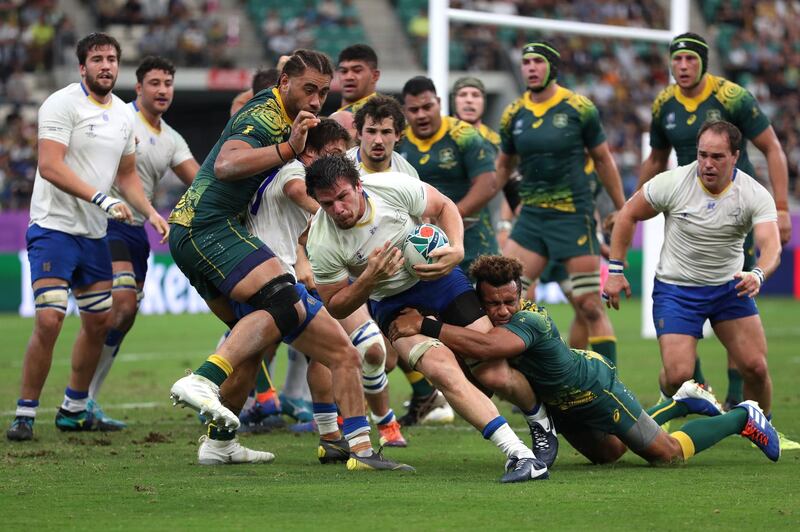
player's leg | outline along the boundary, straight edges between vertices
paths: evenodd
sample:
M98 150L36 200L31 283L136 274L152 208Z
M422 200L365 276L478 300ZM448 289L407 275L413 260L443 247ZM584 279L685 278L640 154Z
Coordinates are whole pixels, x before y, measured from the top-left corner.
M609 359L612 363L616 364L616 339L612 325L600 296L600 255L583 255L572 257L566 261L566 266L569 273L572 290L572 299L577 316L585 323L588 331L588 342L592 350L599 353Z
M305 355L291 346L288 346L287 355L287 370L283 388L280 395L280 400L282 412L298 421L297 425L290 427L290 429L300 431L313 431L313 394L310 389L309 360Z
M616 462L627 450L627 446L615 435L584 427L577 424L565 426L560 421L560 416L556 426L557 430L569 442L571 446L594 464L606 464Z
M314 315L299 335L291 341L292 345L314 360L324 365L330 370L334 397L344 419L343 432L350 451L350 457L346 466L351 470L372 470L376 469L393 470L414 470L409 466L393 462L384 458L373 450L370 438L370 427L366 417L361 380L361 360L358 352L339 323L330 316L325 308L319 304L308 311ZM311 297L303 297L303 301L308 301ZM320 427L321 432L326 428Z
M665 395L669 397L675 394L684 382L691 379L694 369L694 363L696 356L697 338L687 334L662 334L658 339L662 361L662 367L659 377L660 388Z
M500 448L509 461L508 471L501 481L510 482L547 477L547 466L537 459L532 452L511 429L492 401L469 381L461 369L451 350L436 340L420 335L410 337L398 339L394 344L400 356L406 359L410 366L422 372L444 395L452 407L469 423Z
M769 374L766 357L767 353L767 343L760 317L756 314L750 316L734 319L719 321L712 323L715 333L730 354L743 379L745 398L757 401L768 417L771 413L772 389L772 382Z
M376 425L379 431L381 445L389 447L406 447L407 443L401 432L400 426L389 403L389 391L388 378L385 371L386 351L383 335L377 325L369 315L365 305L349 316L339 321L358 351L361 358L362 370L362 384L365 397L370 410L372 420Z
M548 261L543 244L538 244L538 239L531 240L526 247L514 239L524 237L524 235L516 234L524 228L520 223L521 217L514 228L502 251L502 255L516 258L522 262L523 266L522 280L523 284L523 290L527 292L531 285L535 284L544 270ZM524 239L519 242L526 242Z

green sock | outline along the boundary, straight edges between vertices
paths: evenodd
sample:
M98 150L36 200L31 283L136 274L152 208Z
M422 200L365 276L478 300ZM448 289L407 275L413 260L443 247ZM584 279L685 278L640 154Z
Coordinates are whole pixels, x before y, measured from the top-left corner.
M267 366L265 362L262 362L257 374L257 378L255 388L257 393L261 393L268 392L272 387L268 372Z
M743 408L735 408L729 412L720 416L692 420L683 425L680 430L672 434L681 444L683 450L684 460L712 446L727 436L738 434L743 430L748 418L748 412Z
M204 377L216 384L217 386L221 386L223 382L228 378L228 374L222 367L211 360L207 360L193 373Z
M660 403L648 409L647 413L655 420L658 425L662 425L671 420L680 417L685 417L688 413L688 407L683 403L669 399L669 401Z
M743 401L743 382L741 374L734 368L730 368L727 370L728 378L728 391L726 397L726 402L737 404Z
M223 428L219 427L212 423L208 425L208 437L213 440L222 441L229 441L234 439L236 432Z
M415 371L405 372L406 378L411 385L413 395L419 397L427 396L434 392L435 389L430 382L422 373Z
M705 385L706 383L704 375L702 371L701 364L699 357L697 357L696 360L693 375L692 377L698 384Z
M604 336L600 337L589 337L588 339L590 344L591 350L596 352L602 355L612 362L612 364L616 365L617 356L616 343L616 337L610 336Z

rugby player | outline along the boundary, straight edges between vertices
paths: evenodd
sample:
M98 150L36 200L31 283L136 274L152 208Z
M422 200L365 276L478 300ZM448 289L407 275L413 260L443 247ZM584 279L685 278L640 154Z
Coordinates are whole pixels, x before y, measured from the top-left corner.
M788 210L788 171L786 158L779 141L768 119L751 93L737 84L708 72L708 45L703 37L694 33L685 33L675 37L670 44L671 71L675 82L662 90L653 102L650 135L651 152L643 163L637 188L640 188L657 174L666 170L671 148L675 149L679 166L693 163L697 155L697 134L703 123L709 120L725 120L735 125L765 156L772 190L778 213L778 224L782 244L787 244L791 235L791 221ZM729 357L728 390L724 405L738 404L743 398L742 378ZM749 233L744 245L745 259L744 270L752 270L756 263L756 252L752 233ZM742 144L736 167L755 178L755 169L748 156L746 144ZM698 357L693 378L699 382L706 383Z
M623 262L637 222L663 213L665 217L664 242L657 267L653 295L653 316L663 363L660 379L661 390L676 390L679 378L691 379L704 322L708 319L742 375L748 396L757 402L769 418L771 413L772 385L767 363L767 342L754 298L779 264L781 247L775 205L767 190L754 179L736 166L741 149L742 135L736 126L726 121L705 122L698 133L696 161L660 174L649 181L628 202L618 216L612 235L609 276L604 289L610 307L619 308L621 292L630 295L630 286L624 274ZM743 248L745 237L752 228L760 252L755 269L743 271Z
M304 149L308 130L319 123L318 116L329 91L333 68L326 55L312 50L297 50L285 63L276 88L259 92L229 122L189 188L171 214L170 250L176 263L216 315L231 328L231 336L195 372L177 381L171 388L172 399L205 414L210 421L209 438L203 441L200 449L214 460L233 462L272 462L272 453L249 450L238 443L232 432L241 425L236 414L220 402L220 394L233 410L240 410L254 382L265 348L296 332L306 319L308 300L302 297L293 277L270 249L237 219L270 172L298 156ZM360 362L356 352L349 344L344 351L331 351L318 359L332 371L335 394L344 418L344 431L352 457L361 460L370 459L377 468L384 458L372 450L360 383ZM230 300L250 305L255 311L238 320L231 307Z
M600 298L600 246L596 233L593 181L590 177L594 169L618 210L625 203L621 180L604 134L597 109L589 99L560 86L557 81L561 55L552 44L542 41L528 44L523 48L521 70L528 90L504 110L500 128L501 148L497 160L497 179L503 184L518 165L523 178L520 184L521 211L502 253L520 259L524 266L524 282L529 283L539 277L549 262L564 262L568 273L574 301L583 321L587 324L591 348L616 363L616 337Z
M475 293L468 279L457 266L463 258L463 228L458 210L454 203L431 186L403 174L391 172L362 176L348 157L332 156L319 159L306 170L307 192L322 206L312 220L308 236L307 247L317 289L332 316L339 318L348 316L369 301L376 321L384 334L396 312L408 305L419 305L441 315L443 320L485 329L490 325L477 304ZM502 482L516 482L547 477L547 467L513 432L490 399L468 381L450 350L434 340L420 335L393 343L400 357L431 380L459 414L501 449L508 458L516 460L516 465L503 475ZM437 223L448 236L450 244L431 252L438 260L434 263L414 266L413 274L403 266L403 256L398 248L415 225L423 218ZM530 391L530 408L535 401Z
M67 308L69 291L73 293L80 313L81 325L73 348L71 373L63 402L56 415L56 427L63 431L117 430L121 427L95 419L88 407L88 391L111 321L113 273L108 245L105 239L108 216L129 222L134 219L130 208L118 198L108 195L115 179L121 193L136 210L147 215L148 220L163 237L170 229L147 200L136 171L133 116L122 100L112 94L119 70L120 44L112 37L103 33L93 33L78 41L76 52L81 80L50 95L39 109L39 157L31 203L30 222L26 237L36 312L33 331L24 355L21 389L14 421L6 434L9 441L31 440L40 395L51 366L54 345L59 335Z
M338 56L337 69L342 95L342 105L331 117L347 129L354 143L357 135L354 125L354 115L368 100L376 95L376 86L380 76L377 55L371 47L365 44L354 44L343 49Z
M730 435L740 434L754 442L770 460L777 461L780 455L776 432L755 401L744 401L725 414L712 394L693 381L685 382L669 401L655 406L647 413L617 376L615 366L598 353L570 348L563 342L556 326L545 309L521 299L523 266L517 259L498 256L485 256L477 259L472 268L481 302L495 327L488 333L442 323L423 316L415 309L407 309L391 324L390 337L393 341L419 334L421 330L432 331L439 341L457 351L478 359L506 359L529 379L538 394L551 411L558 431L582 454L594 463L609 463L617 460L629 449L651 463L669 463L685 461ZM713 416L688 422L678 431L668 434L659 427L661 423L691 413Z
M136 141L136 170L141 179L147 199L152 202L158 183L170 168L184 184L190 185L199 167L183 137L163 120L162 116L169 108L173 100L175 66L163 57L148 56L142 60L136 71L136 99L129 104L134 115L134 134ZM150 247L144 227L144 216L132 209L134 217L132 224L119 222L111 218L108 222L107 237L111 254L113 274L112 297L112 324L104 343L100 359L89 389L89 408L96 417L107 423L125 427L124 423L106 416L97 402L99 391L109 372L125 336L132 327L142 298ZM115 183L111 189L111 196L120 197L119 188Z

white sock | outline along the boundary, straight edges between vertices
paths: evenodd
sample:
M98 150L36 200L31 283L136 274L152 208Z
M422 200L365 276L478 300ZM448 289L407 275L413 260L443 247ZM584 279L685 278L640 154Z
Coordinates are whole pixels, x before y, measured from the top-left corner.
M534 457L533 451L526 446L514 432L507 423L500 427L490 436L490 440L509 458L513 457L520 458L530 458Z
M70 398L65 395L61 407L62 409L67 411L73 413L84 411L87 409L88 398L78 399L74 399Z
M105 344L102 349L100 358L89 388L89 397L94 400L98 396L100 389L110 370L120 346L121 345L109 345Z
M282 393L288 397L302 399L307 401L311 401L311 396L307 381L308 361L305 355L290 346L288 348L288 358L287 373Z
M318 431L321 436L339 431L339 426L337 420L337 413L314 413L313 416L317 426Z

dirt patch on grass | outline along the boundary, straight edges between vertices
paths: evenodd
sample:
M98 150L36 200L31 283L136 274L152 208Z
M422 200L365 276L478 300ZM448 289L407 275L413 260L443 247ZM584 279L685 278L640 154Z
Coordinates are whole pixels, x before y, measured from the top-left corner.
M7 453L7 456L11 458L39 458L46 457L55 456L56 452L49 450L38 450L34 451L12 451Z
M134 440L132 443L140 445L142 444L159 443L172 443L172 441L168 436L158 432L151 432L141 440Z

